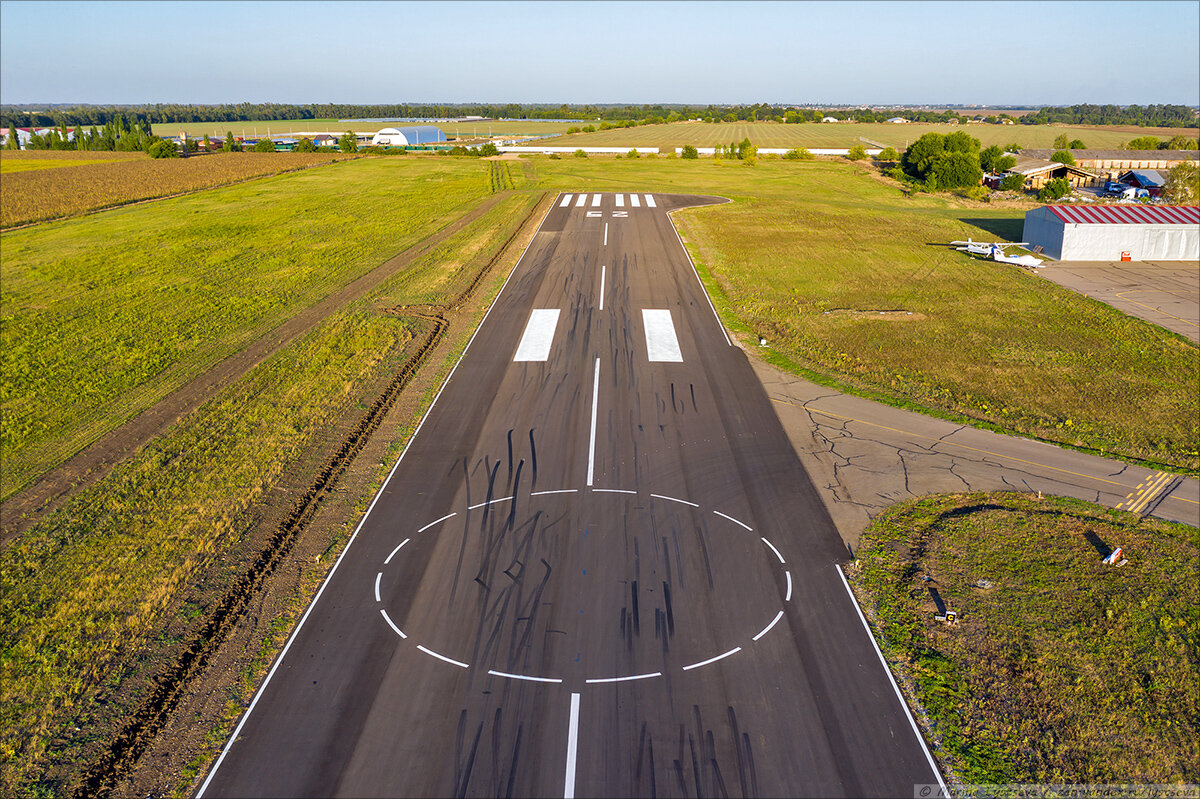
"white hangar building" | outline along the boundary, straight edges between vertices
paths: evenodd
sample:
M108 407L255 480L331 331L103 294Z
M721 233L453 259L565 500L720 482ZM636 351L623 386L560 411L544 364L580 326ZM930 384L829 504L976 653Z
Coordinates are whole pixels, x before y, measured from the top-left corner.
M442 130L432 125L421 125L401 128L386 128L375 133L371 141L371 145L396 146L408 146L423 145L448 141Z
M1029 211L1025 216L1022 240L1031 248L1040 246L1043 253L1057 260L1076 261L1113 261L1200 260L1200 206L1132 205L1048 205Z

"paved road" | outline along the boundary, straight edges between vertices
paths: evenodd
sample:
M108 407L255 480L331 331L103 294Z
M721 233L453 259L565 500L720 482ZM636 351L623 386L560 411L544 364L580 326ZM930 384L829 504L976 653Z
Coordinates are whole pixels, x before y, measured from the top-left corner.
M554 207L200 792L205 796L900 796L938 778L840 576L846 549L744 354L728 342L666 215L672 208L718 201L704 196L564 195Z

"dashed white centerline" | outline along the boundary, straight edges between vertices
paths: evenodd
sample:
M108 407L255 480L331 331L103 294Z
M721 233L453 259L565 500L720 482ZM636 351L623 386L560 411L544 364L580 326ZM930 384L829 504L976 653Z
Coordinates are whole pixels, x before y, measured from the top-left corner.
M577 758L578 732L578 723L580 700L580 693L572 693L571 697L564 788L564 799L573 799L575 791L575 785Z
M662 676L661 672L650 673L608 678L595 678L585 680L585 683L590 684L612 683L653 678Z
M757 641L767 633L784 615L782 610L777 613L777 614L773 620L761 631L757 635L753 637L752 641Z
M739 525L744 528L748 531L753 531L753 528L752 528L739 520L718 511L714 510L713 513Z
M709 659L683 667L684 672L685 671L689 670L710 664L730 656L742 650L741 647L735 647L734 649Z
M550 683L561 683L563 679L557 678L553 678L539 677L501 672L489 669L488 674L490 675L520 680Z
M457 515L455 511L443 517L428 524L416 531L420 533L432 527Z
M603 245L607 246L608 230L608 224L607 221L604 225L604 232Z
M610 493L618 493L636 495L638 491L632 490L604 488L592 488L593 492Z
M588 461L587 486L591 487L593 485L594 473L594 463L595 447L597 427L597 412L599 379L600 367L599 356L595 360L594 381L592 403L591 426Z
M386 565L388 565L393 557L397 554L399 550L407 544L411 539L404 539L388 556L383 563Z
M403 639L407 638L406 634L392 621L384 609L380 609L380 612L387 624Z
M601 274L599 296L599 310L603 312L604 306L604 295L606 271L606 266L602 264L601 270Z
M764 537L760 539L774 552L774 553L779 560L781 564L786 563L783 557L779 551L776 547Z
M477 509L486 505L494 504L511 500L515 497L510 496L508 497L500 498L487 501L470 506L468 506L468 510L472 510Z
M536 492L531 492L530 496L535 496L570 493L577 493L578 489L561 489L559 490L548 490Z
M687 505L698 508L699 504L685 500L667 496L650 493L650 497L658 498Z
M468 664L455 660L428 649L422 645L418 645L417 648L427 654L450 664L466 669L470 668Z
M790 601L792 594L792 578L789 569L785 573L787 581L787 593L786 591L785 601Z
M382 576L382 572L377 574L374 586L374 591L375 599L378 603L381 601L380 590L380 584Z

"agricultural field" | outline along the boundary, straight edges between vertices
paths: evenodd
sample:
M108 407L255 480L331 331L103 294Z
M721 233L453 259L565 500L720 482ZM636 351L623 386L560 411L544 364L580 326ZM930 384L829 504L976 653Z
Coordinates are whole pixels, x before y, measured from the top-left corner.
M0 329L0 390L5 406L0 441L6 455L0 497L6 497L226 355L456 218L490 194L490 166L474 159L362 159L62 222L5 232L0 239L4 249L3 325ZM268 161L289 161L288 154L263 154Z
M153 159L143 153L116 153L73 151L20 151L0 155L0 227L6 228L70 216L144 200L170 196L273 174L324 165L353 156L329 154L273 153L220 153L184 158Z
M868 527L849 573L889 663L925 715L938 758L965 784L1160 784L1200 782L1200 666L1194 657L1200 642L1200 593L1193 575L1200 555L1200 530L1066 499L1015 493L934 496L892 507ZM1102 558L1119 545L1127 562L1120 568L1102 564ZM934 619L955 610L959 622L949 626Z
M350 121L331 119L302 119L295 120L177 123L157 123L152 126L155 136L176 136L183 132L193 138L201 138L206 134L213 138L223 138L231 130L236 137L251 138L268 135L277 136L292 136L302 133L328 133L339 136L349 130L358 133L374 132L386 127L402 127L419 124L432 124L445 132L448 137L459 138L536 135L563 133L571 126L580 127L585 123L565 123L536 120L487 120L475 122L439 122L433 123Z
M335 119L298 119L296 120L266 120L211 122L184 122L156 123L152 125L152 131L155 136L172 137L185 133L192 138L201 138L205 135L215 138L223 138L227 132L232 131L236 137L254 138L267 135L268 128L274 136L289 135L289 131L328 132L339 135L346 132L345 123Z
M715 194L731 198L734 203L682 211L674 217L725 323L753 347L761 335L771 343L763 356L783 369L878 400L916 408L982 426L1193 473L1200 469L1200 400L1194 391L1200 376L1198 346L1183 337L1062 288L1024 269L971 258L947 246L948 241L967 238L1019 240L1027 203L1001 209L948 196L906 195L867 166L841 161L791 161L763 158L753 167L737 161L666 158L537 158L540 186L565 190L670 191ZM859 311L911 310L906 322L885 322Z
M1161 139L1169 139L1177 135L1197 136L1197 129L1162 128L1113 129L1076 127L973 124L808 123L790 124L771 122L708 123L697 122L679 122L564 136L552 142L555 146L574 147L658 147L663 153L688 144L698 147L726 146L747 138L759 148L845 149L861 143L867 146L891 146L902 152L911 142L928 132L948 133L963 129L981 142L982 146L1017 144L1024 148L1051 148L1055 137L1065 134L1071 139L1079 139L1092 149L1116 149L1123 143L1140 136L1155 136Z

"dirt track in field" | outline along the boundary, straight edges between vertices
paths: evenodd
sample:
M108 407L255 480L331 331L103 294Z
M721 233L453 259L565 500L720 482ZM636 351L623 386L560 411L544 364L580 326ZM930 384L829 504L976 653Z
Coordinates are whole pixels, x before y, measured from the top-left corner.
M159 434L210 399L221 389L352 301L362 297L490 210L511 192L499 192L487 198L470 211L309 308L303 310L244 349L228 357L76 454L0 504L0 545L6 544L62 505L72 493L93 484Z

